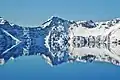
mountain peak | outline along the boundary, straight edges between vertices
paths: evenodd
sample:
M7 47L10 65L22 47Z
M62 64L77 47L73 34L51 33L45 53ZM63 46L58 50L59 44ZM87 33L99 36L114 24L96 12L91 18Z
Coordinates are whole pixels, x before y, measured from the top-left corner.
M66 21L68 21L68 20L61 18L57 16L51 16L48 20L43 23L42 26L44 28L51 25L57 25L62 23Z
M10 23L6 20L4 20L1 16L0 19L0 24L8 24Z

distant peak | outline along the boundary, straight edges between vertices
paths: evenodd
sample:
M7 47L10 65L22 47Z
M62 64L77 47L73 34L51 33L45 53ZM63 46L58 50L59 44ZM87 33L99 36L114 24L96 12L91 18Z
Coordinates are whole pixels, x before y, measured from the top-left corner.
M4 20L1 16L0 18L0 24L5 24L6 20Z
M52 16L47 20L66 20L58 16Z
M51 16L49 19L42 24L43 28L44 28L50 25L51 23L52 22L56 24L63 23L61 22L67 21L67 20L57 16Z
M2 17L0 17L0 24L5 25L3 24L8 24L12 26L16 25L12 23L10 23Z

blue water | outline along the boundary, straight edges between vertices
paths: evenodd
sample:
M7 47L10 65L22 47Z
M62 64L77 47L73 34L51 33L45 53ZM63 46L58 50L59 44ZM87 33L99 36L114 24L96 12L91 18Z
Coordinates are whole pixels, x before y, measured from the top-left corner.
M9 61L6 65L0 66L0 80L120 80L120 67L111 64L103 63L92 63L94 64L88 63L89 64L81 63L66 63L56 66L52 67L45 62L40 56L32 56L30 57L26 57L18 58L17 60L13 61Z

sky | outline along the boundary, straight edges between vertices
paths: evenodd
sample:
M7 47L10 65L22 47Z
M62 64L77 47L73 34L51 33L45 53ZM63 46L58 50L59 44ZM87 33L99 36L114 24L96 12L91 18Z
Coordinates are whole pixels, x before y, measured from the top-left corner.
M0 16L9 21L10 22L24 26L30 26L28 27L34 26L38 26L42 24L45 21L52 16L57 16L62 17L66 19L73 20L88 20L99 21L111 19L115 18L120 17L120 10L119 12L120 6L120 0L0 0ZM66 63L53 67L52 67L45 62L40 56L32 56L30 57L21 57L14 61L10 61L6 64L2 66L0 66L0 80L120 80L120 66L116 66L111 64L105 63L86 63L88 64L82 63Z
M38 26L42 24L45 21L52 16L58 16L66 19L73 20L89 20L91 19L95 21L98 21L112 19L118 17L119 17L120 13L119 9L120 5L119 6L120 1L118 0L73 0L75 1L71 0L0 0L0 16L4 18L13 23L14 23L25 26Z

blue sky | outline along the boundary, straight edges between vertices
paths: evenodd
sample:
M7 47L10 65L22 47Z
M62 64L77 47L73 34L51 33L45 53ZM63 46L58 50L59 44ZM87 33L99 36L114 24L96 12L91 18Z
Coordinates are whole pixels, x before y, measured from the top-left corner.
M120 0L0 0L0 16L1 16L11 22L22 25L27 26L39 26L39 25L50 17L56 15L54 16L58 16L71 20L88 20L93 19L91 20L98 21L112 19L118 17L120 17L120 10L119 12L120 6ZM9 61L6 65L0 66L0 80L120 80L120 67L111 64L103 63L84 64L84 63L62 64L52 68L39 56L35 57L28 57L18 58L17 60L13 61Z
M77 20L87 20L91 19L96 21L97 20L103 20L112 19L118 17L119 17L120 13L119 9L120 5L119 6L120 1L118 0L10 0L0 0L0 15L11 22L22 25L27 26L37 26L39 25L46 20L51 16L58 16L66 18L64 19Z

